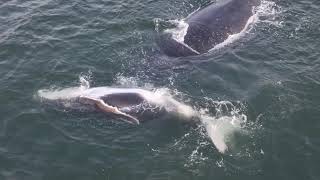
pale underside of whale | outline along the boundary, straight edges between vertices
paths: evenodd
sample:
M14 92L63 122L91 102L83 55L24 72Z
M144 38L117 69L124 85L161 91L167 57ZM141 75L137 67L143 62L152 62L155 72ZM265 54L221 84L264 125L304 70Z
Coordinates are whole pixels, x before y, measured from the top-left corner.
M160 115L164 113L169 113L181 115L187 118L194 117L195 111L189 106L179 102L170 96L155 92L137 88L123 88L101 87L97 87L85 89L82 89L78 87L74 87L53 91L42 90L37 93L43 102L52 103L72 109L80 109L89 111L98 110L111 114L126 116L132 119L132 117L138 118L140 120L152 119L155 115ZM136 119L134 123L138 123Z

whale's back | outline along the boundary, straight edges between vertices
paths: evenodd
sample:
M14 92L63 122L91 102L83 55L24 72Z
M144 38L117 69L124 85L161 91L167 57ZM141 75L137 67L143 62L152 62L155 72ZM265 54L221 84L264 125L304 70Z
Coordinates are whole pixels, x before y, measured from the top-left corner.
M171 38L162 38L168 36L161 36L162 40L158 43L161 48L167 55L172 56L187 56L200 54L205 53L219 44L224 42L230 35L239 33L245 28L248 21L253 15L253 8L259 5L262 2L259 0L220 0L211 4L206 7L195 12L189 16L184 20L188 25L187 33L185 35L182 42L176 42L176 40Z
M197 51L201 53L206 52L211 49L216 45L222 43L231 34L239 33L244 28L247 23L248 19L253 15L253 8L257 3L258 0L226 0L213 3L205 8L200 10L196 12L186 19L186 21L189 25L188 31L185 37L184 42L191 47Z
M103 96L101 98L103 101L112 106L118 107L119 108L131 106L136 106L142 104L145 100L139 93L131 92L126 92L128 93L122 92L124 93L114 93Z

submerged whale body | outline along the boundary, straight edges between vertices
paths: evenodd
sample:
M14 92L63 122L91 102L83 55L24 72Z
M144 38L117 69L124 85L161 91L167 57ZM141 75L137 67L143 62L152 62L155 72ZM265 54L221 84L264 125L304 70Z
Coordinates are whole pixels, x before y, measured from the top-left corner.
M54 91L46 90L42 90L38 91L38 95L43 102L49 104L53 104L57 106L62 106L73 110L92 111L97 111L95 110L106 112L110 114L125 116L129 121L126 122L140 123L138 121L143 121L171 113L181 115L187 118L191 118L194 116L194 112L192 108L184 104L177 101L171 97L151 91L135 88L124 88L102 87L97 87L85 89L82 89L78 87L68 88ZM113 108L117 108L117 112L113 112Z
M214 117L207 116L203 116L191 107L174 99L167 93L165 89L157 89L156 91L152 91L136 88L125 88L99 87L89 88L89 86L85 87L81 86L82 87L73 87L55 90L49 89L39 90L35 97L43 103L52 107L58 107L58 109L63 108L63 110L74 110L75 112L79 111L89 113L105 112L111 115L120 116L117 120L121 120L133 124L138 124L143 121L154 119L163 118L163 116L172 118L172 115L178 115L179 119L193 123L202 122L208 131L208 134L219 151L223 153L227 150L227 146L224 141L224 137L223 130L216 129L213 123ZM118 112L106 111L98 107L99 105L98 101L103 101L104 103L117 108L117 109L124 114L119 114Z
M253 7L260 5L260 0L221 0L216 3L213 3L206 7L194 13L185 19L184 20L188 26L187 33L185 34L183 42L180 42L174 39L170 33L166 33L162 34L158 41L158 43L161 48L168 56L172 56L176 57L196 55L208 52L211 49L216 45L223 42L227 39L229 35L238 33L242 31L245 27L249 19L253 14Z

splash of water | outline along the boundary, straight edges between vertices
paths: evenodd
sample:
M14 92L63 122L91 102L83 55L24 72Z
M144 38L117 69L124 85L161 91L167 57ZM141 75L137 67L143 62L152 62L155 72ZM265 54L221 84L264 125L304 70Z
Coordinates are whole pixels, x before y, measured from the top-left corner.
M241 113L241 108L237 107L232 103L228 101L214 101L209 98L206 98L211 102L206 105L208 107L200 109L200 114L201 120L205 128L208 135L214 144L221 153L225 153L228 149L227 143L232 143L229 137L230 137L236 132L240 132L242 128L243 128L247 121L247 116L243 113ZM214 113L210 113L210 109L214 109Z
M238 33L229 35L227 39L221 43L220 43L216 45L211 49L210 48L209 52L220 49L224 47L233 43L238 40L242 37L247 33L250 32L253 27L253 26L257 21L258 18L257 15L252 15L248 20L244 28Z
M247 116L241 112L241 105L239 107L228 101L215 101L209 98L204 98L207 102L204 108L193 107L184 103L181 101L177 101L173 98L178 96L185 101L186 97L180 92L176 90L171 90L167 88L153 88L154 93L150 95L152 99L164 105L168 111L175 112L187 119L194 116L198 116L202 124L205 129L206 134L210 139L218 150L219 152L224 153L232 146L232 140L229 138L236 132L240 132L245 127L247 120ZM129 78L121 76L116 78L125 85L132 84L136 85L140 81L136 78ZM150 84L141 85L143 89L150 89ZM163 97L169 97L170 101L163 101ZM235 104L241 104L240 101Z
M164 32L170 34L171 34L171 38L175 40L177 42L181 44L190 50L197 54L201 54L200 53L188 45L189 44L184 43L184 40L188 30L189 26L184 20L184 19L180 20L169 20L169 22L175 25L175 28L166 29Z
M237 118L239 117L230 117L226 116L218 118L213 117L209 116L203 115L201 119L204 125L209 136L219 152L224 153L228 150L227 141L229 136L236 131L240 130L241 127L238 122L242 120ZM237 121L237 123L236 124L233 122Z
M175 25L176 25L176 27L172 29L169 29L165 30L165 33L169 33L171 34L173 39L181 43L185 42L184 41L185 35L186 35L188 30L189 24L188 24L183 20L170 20L169 22Z
M256 25L258 23L262 22L270 24L279 24L279 22L275 20L276 15L279 14L278 6L273 2L269 1L263 0L260 5L254 8L253 10L253 14L248 20L245 26L241 31L241 32L234 34L230 34L226 40L216 45L211 49L210 48L209 52L220 49L231 44L245 36L247 34L251 32Z
M275 2L267 0L262 0L260 6L257 7L253 10L255 15L259 18L258 19L257 23L265 23L279 27L281 27L282 22L277 20L277 18L282 11L280 6L278 6Z
M41 98L42 99L54 100L63 99L71 99L79 96L83 94L84 91L90 88L90 84L89 80L90 76L88 75L81 75L80 74L79 79L80 86L78 87L60 88L56 88L42 89L37 92L37 96Z

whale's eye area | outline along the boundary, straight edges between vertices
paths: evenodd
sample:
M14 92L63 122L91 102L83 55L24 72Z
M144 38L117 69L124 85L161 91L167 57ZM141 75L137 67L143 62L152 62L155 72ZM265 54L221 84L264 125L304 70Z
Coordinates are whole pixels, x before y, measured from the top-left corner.
M101 97L102 100L109 105L119 107L119 108L123 107L139 105L143 103L144 101L144 99L140 94L136 93L113 93L115 94L111 94Z

